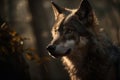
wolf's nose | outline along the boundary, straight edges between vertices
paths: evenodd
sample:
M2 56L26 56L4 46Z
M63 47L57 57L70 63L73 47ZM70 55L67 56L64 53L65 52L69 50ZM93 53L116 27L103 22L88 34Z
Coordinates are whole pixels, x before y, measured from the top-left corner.
M49 45L47 48L47 50L51 53L53 53L55 50L55 46L53 45Z

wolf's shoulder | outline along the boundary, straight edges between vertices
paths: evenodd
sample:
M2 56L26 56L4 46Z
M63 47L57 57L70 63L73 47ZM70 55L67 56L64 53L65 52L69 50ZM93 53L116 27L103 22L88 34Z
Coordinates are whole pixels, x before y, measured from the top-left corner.
M117 58L120 58L120 47L114 44L112 41L106 34L102 33L101 33L99 37L99 41L103 48L106 54L112 58L112 59L117 60Z

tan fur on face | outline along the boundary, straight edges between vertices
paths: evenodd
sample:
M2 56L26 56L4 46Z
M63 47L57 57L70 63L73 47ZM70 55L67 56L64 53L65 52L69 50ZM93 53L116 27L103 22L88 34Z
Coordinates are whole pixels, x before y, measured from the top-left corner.
M60 33L58 31L59 27L65 16L64 14L59 14L59 15L56 21L56 24L54 24L54 28L53 26L51 33L52 33L53 40L51 42L52 45L60 36Z

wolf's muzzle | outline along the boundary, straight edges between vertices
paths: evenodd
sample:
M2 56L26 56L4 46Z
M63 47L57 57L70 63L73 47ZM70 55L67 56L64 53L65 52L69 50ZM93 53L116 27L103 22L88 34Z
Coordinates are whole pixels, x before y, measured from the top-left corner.
M71 52L71 49L67 49L66 52L62 53L58 52L56 52L56 46L54 45L49 45L49 47L48 45L46 49L48 50L49 54L50 55L56 57L56 58L60 57L65 56Z

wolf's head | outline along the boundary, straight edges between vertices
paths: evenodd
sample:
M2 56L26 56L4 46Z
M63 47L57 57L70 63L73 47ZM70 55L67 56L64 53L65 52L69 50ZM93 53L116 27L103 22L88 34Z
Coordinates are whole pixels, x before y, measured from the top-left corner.
M78 9L70 10L72 9L62 8L60 7L52 1L51 1L55 17L55 23L52 29L52 35L53 39L49 45L48 45L47 49L52 56L57 57L61 57L66 55L70 55L71 53L75 51L76 47L83 47L87 44L88 40L88 38L92 36L93 34L91 33L95 32L95 25L94 27L95 23L95 16L91 6L87 0L83 0L81 3L80 7Z

